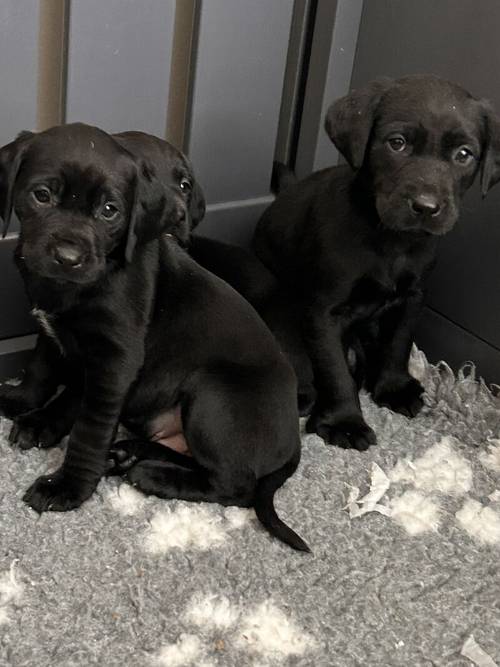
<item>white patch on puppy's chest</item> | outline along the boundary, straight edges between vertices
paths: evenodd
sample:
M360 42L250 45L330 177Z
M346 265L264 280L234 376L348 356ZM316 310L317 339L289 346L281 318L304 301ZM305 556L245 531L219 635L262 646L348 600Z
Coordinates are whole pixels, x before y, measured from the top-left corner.
M62 355L64 355L64 349L56 333L50 320L50 316L46 312L36 307L32 309L31 313L38 321L47 336L53 339L57 345Z

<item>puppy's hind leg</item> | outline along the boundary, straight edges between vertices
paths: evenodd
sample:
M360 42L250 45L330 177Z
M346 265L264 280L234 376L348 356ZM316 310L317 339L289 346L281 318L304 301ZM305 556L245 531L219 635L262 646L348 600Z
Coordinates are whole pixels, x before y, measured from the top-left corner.
M237 364L194 374L186 388L192 398L182 411L186 438L193 456L209 473L211 499L224 505L253 506L260 521L270 534L297 550L310 551L305 542L277 516L273 502L275 493L295 471L300 459L300 443L296 402L296 383L290 367L278 365L262 369L241 367Z
M137 438L135 439L124 440L114 443L109 452L109 465L106 476L124 476L134 466L138 463L143 461L163 463L167 463L187 469L198 469L199 465L191 456L187 456L165 446L149 440Z
M148 460L137 462L126 474L125 478L131 485L137 488L147 495L154 495L160 498L169 499L177 499L198 502L212 502L224 505L233 505L246 507L252 505L253 497L249 494L222 494L219 486L213 483L210 478L210 474L203 468L189 470L171 463Z
M107 476L120 476L147 495L154 495L161 498L203 502L214 502L225 505L248 506L252 504L253 493L236 492L228 487L226 493L222 490L223 486L219 478L216 485L211 479L218 476L212 475L192 457L181 454L165 446L147 440L133 439L115 443L110 451L110 467L107 472ZM250 480L248 484L242 486L253 488L256 480Z

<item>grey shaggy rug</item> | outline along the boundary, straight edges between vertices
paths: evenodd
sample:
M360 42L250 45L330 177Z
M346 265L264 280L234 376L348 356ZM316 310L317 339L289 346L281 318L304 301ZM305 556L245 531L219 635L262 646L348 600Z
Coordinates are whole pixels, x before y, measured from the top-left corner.
M303 458L298 472L277 495L278 512L310 543L313 555L297 553L268 536L255 519L254 511L147 498L116 480L102 481L95 496L76 512L38 516L21 501L22 494L35 477L58 464L61 450L20 452L10 448L6 441L10 423L4 420L0 429L0 664L19 667L148 666L363 666L500 665L500 439L500 399L474 376L472 365L466 367L455 377L447 365L430 366L421 353L414 351L410 368L426 386L426 408L412 421L375 406L366 396L361 397L366 418L378 435L379 445L364 453L327 447L317 436L303 436Z

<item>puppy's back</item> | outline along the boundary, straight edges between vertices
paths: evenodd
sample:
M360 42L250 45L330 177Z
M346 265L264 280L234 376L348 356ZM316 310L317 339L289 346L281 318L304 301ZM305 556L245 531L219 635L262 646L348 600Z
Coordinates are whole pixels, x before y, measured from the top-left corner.
M336 198L343 198L353 177L353 172L347 165L332 167L314 173L302 180L285 188L264 212L256 226L252 244L256 254L265 265L276 275L298 269L297 261L304 249L304 245L313 228L318 222L316 215L317 209L330 209L332 221L337 207Z

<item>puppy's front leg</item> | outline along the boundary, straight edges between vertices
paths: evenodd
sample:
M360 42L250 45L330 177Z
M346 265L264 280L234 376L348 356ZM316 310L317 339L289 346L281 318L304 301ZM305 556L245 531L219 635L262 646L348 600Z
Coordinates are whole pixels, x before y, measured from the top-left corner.
M136 376L141 363L141 354L128 354L124 351L111 353L110 346L103 344L100 348L100 353L93 352L86 368L85 386L80 414L71 431L65 459L60 469L52 474L39 478L27 491L23 499L38 512L49 510L56 511L67 511L78 507L90 497L106 469L109 448L114 438L123 404L130 386ZM107 349L109 354L103 354Z
M374 361L379 368L372 390L373 399L380 405L387 407L408 417L413 417L421 410L423 403L421 396L425 390L421 384L409 374L408 365L415 327L422 307L423 295L419 289L410 294L403 305L392 309L385 315L380 324L380 336L377 354L378 359Z
M342 447L363 450L376 443L375 435L365 422L361 413L357 387L348 367L343 342L347 322L341 314L333 315L330 305L312 308L306 320L304 335L313 367L317 398L315 405L306 426L308 432L315 432L327 442Z

